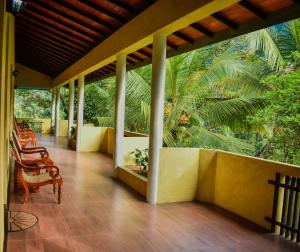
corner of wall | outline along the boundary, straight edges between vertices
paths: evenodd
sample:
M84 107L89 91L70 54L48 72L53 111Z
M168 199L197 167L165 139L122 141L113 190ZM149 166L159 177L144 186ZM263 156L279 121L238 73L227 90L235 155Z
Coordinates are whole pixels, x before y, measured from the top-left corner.
M216 150L200 149L199 152L199 162L198 183L198 189L196 197L196 200L204 202L213 203L214 203L215 191L215 180L216 174L217 158L217 154L218 154Z

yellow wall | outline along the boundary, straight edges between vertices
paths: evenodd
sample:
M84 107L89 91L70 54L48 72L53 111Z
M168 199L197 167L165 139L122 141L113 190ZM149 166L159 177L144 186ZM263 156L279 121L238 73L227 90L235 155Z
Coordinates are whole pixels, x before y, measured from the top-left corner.
M128 185L136 191L140 193L142 195L146 197L147 193L147 179L144 177L134 172L129 169L127 169L124 167L120 168L120 166L117 170L117 177L126 184Z
M274 187L266 182L270 179L274 180L276 172L279 172L286 175L300 177L300 167L255 158L236 154L218 151L217 158L215 184L215 198L214 203L251 221L266 228L270 228L270 224L264 220L265 216L272 217L272 211L274 191Z
M2 251L4 238L4 207L6 207L9 176L9 168L11 164L9 156L10 156L8 140L11 135L13 113L13 94L14 78L12 74L15 67L15 54L14 21L14 17L6 12L6 1L0 1L0 251Z
M196 197L197 199L201 199L201 201L207 202L214 203L215 187L216 166L217 158L217 152L216 150L212 150L200 149L199 168L198 184L198 188Z
M42 122L42 126L41 133L48 134L50 134L52 130L51 127L51 119L49 118L41 119L43 118L17 118L18 123L19 122L26 121L40 121Z
M68 120L59 120L59 135L57 136L68 136Z
M80 151L85 152L94 152L99 151L102 149L103 151L106 150L107 142L107 128L105 127L83 127L82 130L81 134L82 134L80 145Z
M243 217L265 228L270 228L270 224L263 219L267 216L271 217L272 213L274 192L274 186L268 184L269 179L274 180L277 172L287 175L300 177L300 167L236 154L215 150L180 148L162 148L160 152L160 156L158 186L158 203L190 201L195 200L212 203Z
M40 88L51 88L52 78L49 76L45 74L39 72L35 70L21 64L16 63L16 69L18 73L15 79L15 86L20 87Z
M159 172L158 183L158 203L176 202L185 201L190 201L194 200L197 192L198 180L199 154L199 149L179 148L162 148L160 151Z
M88 127L85 125L82 130L82 136L80 150L83 152L94 152L99 151L113 156L114 148L114 129L106 127ZM149 138L142 134L137 133L133 132L126 132L127 137L124 137L123 147L124 147L123 165L130 165L135 163L130 153L136 148L144 149L148 147L149 142Z
M108 128L107 131L107 153L112 156L113 156L114 150L114 141L115 141L114 137L114 133L115 133L113 128Z

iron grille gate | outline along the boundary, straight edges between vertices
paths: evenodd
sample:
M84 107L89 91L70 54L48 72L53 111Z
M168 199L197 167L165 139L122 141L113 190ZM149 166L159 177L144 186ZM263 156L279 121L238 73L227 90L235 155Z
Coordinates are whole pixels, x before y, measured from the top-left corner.
M276 173L275 181L271 180L268 180L268 183L275 186L274 193L274 200L273 205L272 218L268 217L264 218L271 223L271 231L275 234L277 225L279 228L279 232L280 236L284 237L292 241L300 242L300 179L292 176L286 176L279 173ZM283 200L278 200L281 198Z

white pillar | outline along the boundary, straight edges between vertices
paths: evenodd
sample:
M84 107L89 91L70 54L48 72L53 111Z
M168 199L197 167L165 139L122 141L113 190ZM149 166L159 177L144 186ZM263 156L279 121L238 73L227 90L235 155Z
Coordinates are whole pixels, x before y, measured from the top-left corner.
M73 127L74 123L74 80L70 80L69 83L69 101L68 118L68 136L69 142L71 139L71 128Z
M154 33L153 42L152 71L151 103L150 131L149 148L148 182L147 185L147 201L152 204L155 204L157 201L158 179L159 169L159 159L160 149L163 144L163 132L164 110L165 75L166 55L166 36L163 32Z
M117 55L116 76L116 84L115 107L115 133L114 156L114 165L115 170L114 172L116 176L116 171L117 167L123 164L123 145L124 131L125 109L125 100L126 78L126 55L124 54Z
M54 129L54 135L55 133L55 121L56 113L55 115L56 99L56 88L52 88L52 103L51 118L51 124L53 131Z
M55 136L59 136L59 131L60 115L60 87L56 87L56 95L55 112Z
M77 118L77 122L76 141L76 151L79 152L80 150L81 133L83 126L84 105L84 76L80 76L78 80L78 103Z

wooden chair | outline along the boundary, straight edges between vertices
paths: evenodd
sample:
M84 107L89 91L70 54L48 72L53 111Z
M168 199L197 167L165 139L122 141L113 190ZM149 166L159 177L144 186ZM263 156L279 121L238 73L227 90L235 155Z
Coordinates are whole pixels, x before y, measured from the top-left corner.
M48 155L44 155L43 157L37 157L36 155L32 156L33 153L27 156L27 158L24 158L13 140L11 138L10 143L12 153L14 157L17 162L15 163L14 176L14 191L17 192L18 180L18 169L24 167L22 168L26 167L26 170L29 171L34 174L39 175L41 169L47 169L54 165L52 160L48 158ZM39 190L38 186L37 188L37 192Z
M20 144L19 140L16 135L13 134L12 142L11 145L12 147L18 154L23 163L27 165L53 165L53 161L50 159L49 154L46 148L42 147L30 148L25 148Z
M20 182L23 187L25 192L24 194L24 198L22 203L25 203L28 199L30 191L30 188L39 189L39 187L47 185L53 185L53 189L54 195L56 192L56 187L58 184L58 202L60 205L61 199L61 190L63 183L62 177L60 176L58 167L53 165L46 165L42 166L36 165L28 165L24 164L19 154L16 149L12 140L10 140L10 144L12 149L13 156L15 160L14 181L14 192L17 193L18 191L18 182Z
M45 156L49 157L49 155L48 150L44 147L39 146L37 147L29 148L31 147L26 147L22 146L22 145L19 138L18 137L15 130L14 129L12 133L13 137L13 140L17 148L19 153L28 154L32 154L39 153L42 158L46 157Z
M14 118L14 128L19 139L22 145L23 146L25 147L31 144L33 148L37 146L37 140L35 135L34 132L27 128L25 129L26 128L21 129L18 125L16 120Z

